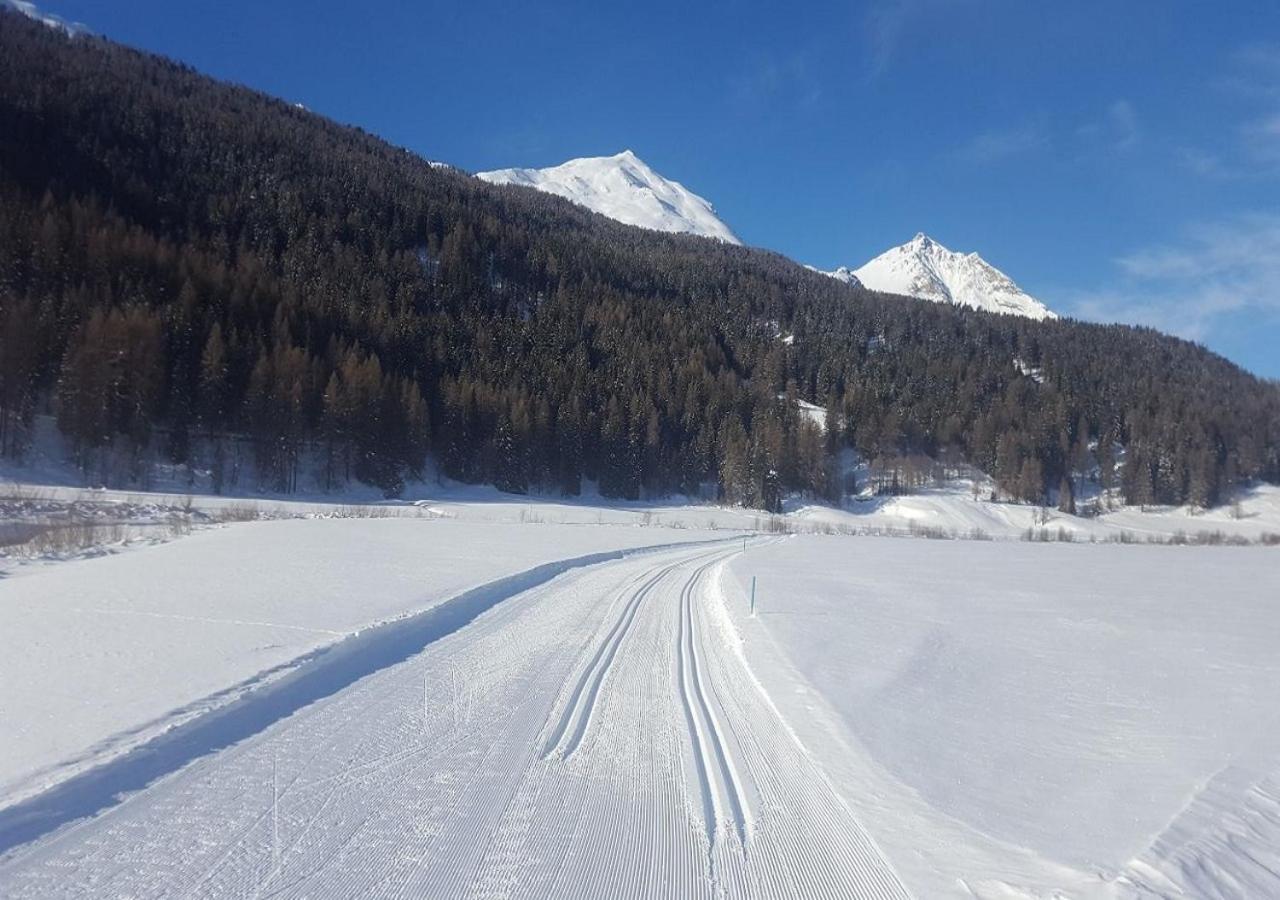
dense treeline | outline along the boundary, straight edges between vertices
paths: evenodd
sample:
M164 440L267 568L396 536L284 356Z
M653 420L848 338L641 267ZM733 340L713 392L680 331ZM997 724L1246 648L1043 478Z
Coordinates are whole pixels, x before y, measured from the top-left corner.
M1008 494L1036 503L1095 465L1133 502L1218 502L1244 478L1280 479L1280 391L1197 346L1142 329L1017 319L861 292L767 252L621 226L547 194L489 185L283 103L102 40L65 34L0 11L0 453L22 454L35 412L47 405L84 466L107 446L140 460L156 452L179 464L200 453L218 480L230 444L250 441L259 476L278 490L295 488L307 463L331 486L354 477L394 492L433 455L446 475L520 491L540 486L574 493L590 478L609 496L634 497L715 487L728 501L775 508L788 489L831 497L841 490L834 459L845 444L876 460L917 454L969 460L994 475ZM799 397L828 407L826 430L809 423L797 410Z

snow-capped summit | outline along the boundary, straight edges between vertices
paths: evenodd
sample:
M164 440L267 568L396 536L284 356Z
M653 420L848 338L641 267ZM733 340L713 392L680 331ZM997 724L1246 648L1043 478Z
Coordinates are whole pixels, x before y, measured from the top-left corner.
M495 184L519 184L558 195L623 223L666 232L688 233L716 238L735 245L741 243L728 227L717 217L711 204L678 183L660 176L629 149L612 156L575 159L554 167L539 169L515 168L477 173L477 177Z
M861 286L861 282L851 269L846 266L841 266L834 270L822 273L845 283L857 286Z
M1008 276L985 261L976 253L953 252L922 233L918 233L910 242L888 250L854 271L843 267L827 274L842 281L861 284L872 290L967 306L977 309L1041 319L1058 317L1043 304L1023 291Z
M71 38L88 32L87 28L82 24L77 22L70 22L55 14L42 12L32 0L0 0L0 9L9 9L28 17L52 28L63 31Z

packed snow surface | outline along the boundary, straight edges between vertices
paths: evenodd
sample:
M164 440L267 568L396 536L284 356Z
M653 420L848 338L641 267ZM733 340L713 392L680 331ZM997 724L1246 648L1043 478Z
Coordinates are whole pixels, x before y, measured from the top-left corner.
M1010 541L1035 510L944 493L868 503L866 512L798 507L785 518L710 506L524 501L488 489L454 488L432 499L380 508L390 518L286 519L203 527L184 537L93 558L19 565L0 579L0 893L6 896L232 895L645 896L661 884L675 897L1099 897L1275 896L1280 888L1280 718L1271 699L1280 689L1280 571L1273 549ZM979 529L1003 540L946 541L846 535L754 536L744 529L840 525L860 521ZM1280 510L1278 492L1259 488L1233 514L1205 513L1206 527L1266 528ZM333 504L262 502L262 515L356 515ZM176 507L176 499L89 491L127 511ZM1186 515L1119 511L1159 532ZM1108 522L1060 516L1058 527L1107 530ZM213 511L230 500L192 497L191 507Z
M1046 897L1055 896L1280 897L1280 654L1280 563L1270 549L918 541L802 536L759 547L733 558L725 585L726 607L751 669L854 809L915 896ZM751 617L746 600L756 578L757 612Z
M907 243L889 250L854 270L843 267L825 274L847 283L859 284L871 290L966 306L987 311L1024 316L1035 319L1056 318L1056 314L1017 286L1009 277L974 253L953 252L922 233Z
M443 634L427 646L160 780L108 811L21 847L0 862L0 882L7 897L169 895L636 897L908 897L896 871L867 833L859 812L832 790L822 766L787 730L726 637L715 604L717 569L742 546L735 542L652 553L574 571L500 602L463 629ZM162 744L136 763L152 765L170 749ZM0 813L0 835L14 830ZM56 815L57 808L38 807L33 814Z
M681 185L658 174L631 151L627 150L612 156L575 159L554 167L541 169L515 168L478 173L477 177L496 184L518 184L558 195L620 222L660 231L703 235L734 244L740 243L728 226L718 218L709 202Z
M464 590L553 561L608 551L714 537L694 530L486 524L424 518L322 519L248 522L200 532L173 542L128 553L27 568L0 582L0 732L4 737L0 765L0 806L42 790L281 674L305 655L346 640L372 625L426 610Z

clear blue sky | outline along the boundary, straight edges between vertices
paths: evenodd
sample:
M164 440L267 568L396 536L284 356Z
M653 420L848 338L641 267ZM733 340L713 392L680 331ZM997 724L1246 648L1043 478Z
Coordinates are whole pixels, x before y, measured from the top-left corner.
M40 7L122 42L178 58L209 74L257 88L471 171L516 165L539 166L631 148L658 171L705 196L743 240L822 267L856 264L923 230L955 250L976 250L1057 311L1091 319L1147 323L1198 340L1260 374L1280 378L1280 4L1272 0L1079 0L1067 4L1016 0L883 0L837 3L664 3L332 2L305 0L42 0Z

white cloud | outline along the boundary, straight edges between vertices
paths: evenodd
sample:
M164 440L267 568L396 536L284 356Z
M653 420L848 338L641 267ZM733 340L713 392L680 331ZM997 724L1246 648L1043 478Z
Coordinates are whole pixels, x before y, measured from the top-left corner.
M1248 214L1190 228L1179 243L1144 247L1117 260L1120 276L1115 286L1081 293L1071 299L1074 314L1082 318L1145 324L1191 339L1202 340L1211 335L1226 314L1249 310L1267 317L1280 316L1280 214Z
M1225 77L1218 79L1218 84L1227 91L1248 99L1268 101L1280 101L1280 44L1255 43L1242 47L1233 54L1231 70Z
M1269 168L1280 165L1280 110L1245 123L1240 129L1245 152L1254 161Z
M1039 122L1030 122L1014 127L989 131L978 134L958 149L957 156L964 161L979 164L992 163L1048 146L1049 138L1045 128Z
M759 59L756 64L730 80L730 87L735 101L744 108L754 110L784 102L804 109L816 105L822 97L822 84L813 72L812 51L800 51L787 56L770 56Z
M929 13L945 7L959 5L967 0L878 0L871 4L865 16L864 31L867 44L867 54L869 73L873 78L881 74L889 67L899 48L913 27L920 23L929 21Z
M1198 175L1206 177L1224 178L1231 177L1235 174L1223 160L1221 155L1193 147L1184 147L1176 150L1176 157L1179 164L1184 168Z
M1115 148L1123 151L1132 149L1140 143L1141 136L1136 114L1132 105L1128 100L1120 99L1111 104L1106 114Z
M1127 152L1136 148L1141 141L1141 130L1136 112L1132 104L1124 98L1116 100L1109 105L1102 116L1079 127L1076 132L1077 136L1088 145L1108 151Z
M1213 82L1223 95L1240 110L1236 126L1222 130L1226 140L1218 140L1211 150L1204 147L1184 148L1181 152L1181 161L1188 170L1205 176L1232 179L1280 176L1280 44L1252 44L1233 53L1228 73Z

